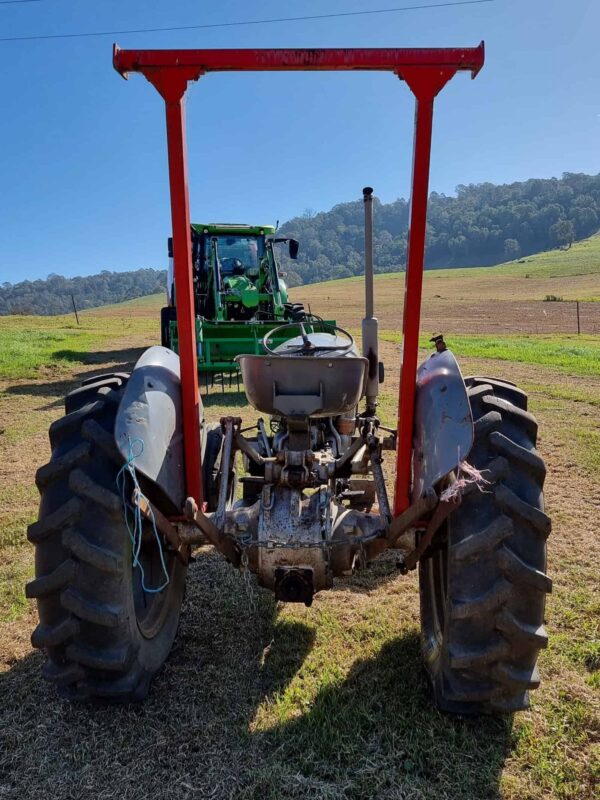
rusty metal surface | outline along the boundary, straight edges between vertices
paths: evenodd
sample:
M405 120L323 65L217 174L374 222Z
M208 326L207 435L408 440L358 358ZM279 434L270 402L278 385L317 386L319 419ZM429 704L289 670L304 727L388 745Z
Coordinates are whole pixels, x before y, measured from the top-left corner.
M187 546L181 542L177 529L161 511L155 506L142 494L135 489L132 500L133 504L138 506L142 515L149 521L154 521L156 527L165 538L171 547L176 557L182 564L187 565L189 558L189 552Z
M415 549L404 559L404 567L406 571L414 569L418 561L423 555L431 543L435 534L449 515L459 506L462 500L462 496L458 494L446 501L440 501L424 533Z
M215 526L211 519L199 509L193 497L188 497L185 504L185 514L188 520L197 527L210 543L218 550L235 566L239 566L241 558L240 549L230 536ZM191 537L188 530L186 534L187 541L191 541Z
M399 539L407 530L413 526L437 505L438 499L436 492L432 489L428 489L422 497L417 500L407 509L392 520L386 532L389 547L394 547Z
M217 508L214 517L214 523L217 528L222 528L224 522L227 499L229 492L229 487L232 456L232 450L234 431L234 419L230 417L221 422L224 427L224 439L221 457L220 481Z
M473 443L473 421L465 384L456 359L450 350L433 353L419 368L417 375L414 430L413 479L412 499L416 500L444 476L456 468L460 461L467 458Z
M278 568L287 567L312 571L314 591L331 587L332 579L328 563L328 553L322 548L317 546L330 540L332 525L331 494L327 488L323 487L306 498L300 490L283 487L265 486L261 496L257 536L257 543L261 546L258 552L258 576L261 583L269 588L275 588L275 573Z

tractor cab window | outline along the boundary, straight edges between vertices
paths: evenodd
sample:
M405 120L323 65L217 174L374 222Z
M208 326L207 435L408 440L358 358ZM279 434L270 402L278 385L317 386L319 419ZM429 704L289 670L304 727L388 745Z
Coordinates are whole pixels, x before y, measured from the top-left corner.
M264 237L237 236L231 235L217 235L218 254L222 276L245 274L249 277L258 276L259 261L264 255ZM207 240L207 247L210 247L210 240Z

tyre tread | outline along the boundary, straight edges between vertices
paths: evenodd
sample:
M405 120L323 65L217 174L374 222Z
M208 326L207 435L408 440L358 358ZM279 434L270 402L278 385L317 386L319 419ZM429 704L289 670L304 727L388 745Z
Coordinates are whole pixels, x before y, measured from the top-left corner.
M477 377L465 379L474 417L475 443L469 459L490 482L484 492L470 491L450 520L447 552L449 561L447 612L442 645L434 658L426 649L426 663L433 685L435 698L440 709L457 713L508 714L529 707L529 692L540 684L536 663L538 651L547 646L548 639L543 623L544 598L552 590L552 581L545 573L545 542L552 525L543 508L542 490L545 474L545 464L536 449L537 421L527 410L527 395L509 382ZM426 577L421 586L422 614L430 583Z
M126 572L131 567L125 544L129 539L124 525L121 499L114 489L117 471L123 461L113 437L115 415L128 375L118 373L96 377L66 399L67 415L52 424L49 433L53 455L50 462L38 471L36 479L42 497L39 520L28 527L27 537L36 547L36 577L26 586L26 595L37 600L40 620L31 637L32 645L46 652L47 659L42 669L43 677L57 686L59 695L72 701L83 701L99 697L114 702L140 701L144 698L175 634L182 592L181 576L170 609L158 661L154 651L150 652L133 616L131 596L123 593L123 586L129 585Z

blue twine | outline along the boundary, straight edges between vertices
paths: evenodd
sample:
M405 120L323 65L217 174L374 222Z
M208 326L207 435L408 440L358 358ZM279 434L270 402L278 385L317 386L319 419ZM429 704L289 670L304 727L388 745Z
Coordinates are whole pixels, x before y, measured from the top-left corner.
M121 495L124 511L124 518L132 545L133 567L139 568L141 575L141 583L142 589L145 593L152 594L161 592L169 584L169 575L165 563L161 539L158 532L154 515L151 506L148 506L155 537L159 551L162 569L165 579L164 583L156 588L150 588L146 586L144 569L139 557L142 543L143 523L141 509L138 501L133 506L127 494L127 484L126 475L130 476L137 497L142 498L148 502L140 488L135 469L134 461L144 452L144 441L140 438L133 439L129 438L129 445L127 461L119 471L116 480L117 487ZM130 524L128 509L133 513L133 530ZM135 445L139 445L139 452L134 452Z

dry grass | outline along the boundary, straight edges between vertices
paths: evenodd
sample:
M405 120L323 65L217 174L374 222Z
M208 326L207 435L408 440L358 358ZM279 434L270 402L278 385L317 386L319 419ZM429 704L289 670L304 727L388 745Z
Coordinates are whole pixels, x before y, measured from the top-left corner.
M41 656L31 650L28 637L35 623L34 609L22 600L22 581L32 570L32 552L24 537L24 525L37 513L32 474L47 458L46 426L61 413L61 397L76 378L134 360L144 339L138 334L113 342L114 356L107 351L100 361L37 380L5 382L0 388L0 546L3 589L0 629L0 798L165 798L366 800L370 798L451 800L516 799L593 800L598 790L600 725L598 545L597 524L600 508L600 471L594 458L600 377L557 374L549 367L461 358L465 371L511 377L531 392L531 407L541 422L540 448L548 463L547 504L554 521L548 569L555 582L547 613L550 647L541 657L542 688L533 695L533 708L512 718L462 720L443 716L433 709L420 663L418 639L418 589L415 575L400 577L392 554L316 599L312 608L276 605L268 593L253 587L254 610L243 579L207 547L190 570L188 591L177 645L146 703L139 707L74 707L60 701L40 676ZM383 345L388 378L382 398L383 415L389 423L395 415L397 344ZM239 396L211 394L206 416L218 417L233 400L239 413Z

